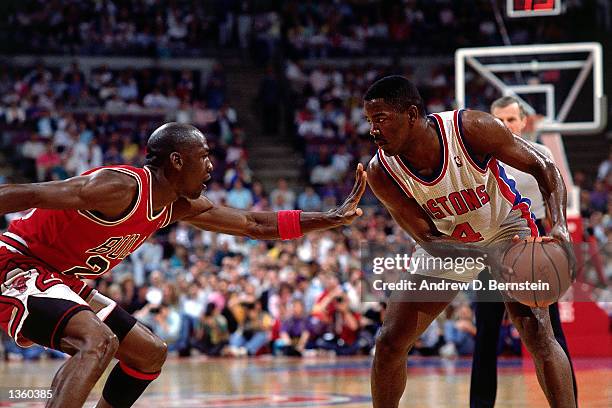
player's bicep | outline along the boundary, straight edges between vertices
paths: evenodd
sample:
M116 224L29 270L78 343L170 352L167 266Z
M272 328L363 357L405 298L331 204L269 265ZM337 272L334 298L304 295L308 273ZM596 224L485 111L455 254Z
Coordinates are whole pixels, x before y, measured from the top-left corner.
M413 198L407 197L382 169L376 157L370 163L368 167L368 183L374 193L384 205L398 225L408 233L418 242L425 242L440 234L432 220Z
M251 221L249 217L249 212L228 207L214 205L208 199L201 197L200 199L191 201L187 203L186 207L178 217L183 221L197 228L209 231L244 236L248 235L248 233Z
M119 174L108 172L99 172L95 174L75 177L66 180L33 184L28 185L32 199L32 207L51 209L69 209L105 211L125 208L130 204L133 198L133 191L130 184L126 184Z
M544 155L527 142L520 137L515 135L504 125L502 121L487 113L475 111L467 111L463 113L464 115L464 133L467 138L470 145L474 147L479 154L483 156L491 155L500 161L524 172L532 174L552 163L551 160Z
M387 209L392 217L402 229L412 236L414 240L421 244L441 235L430 218L414 199L410 199L405 208L399 209L387 207Z
M516 136L514 142L512 145L502 147L496 155L501 161L517 169L532 175L545 168L554 165L553 161L540 152L527 142Z

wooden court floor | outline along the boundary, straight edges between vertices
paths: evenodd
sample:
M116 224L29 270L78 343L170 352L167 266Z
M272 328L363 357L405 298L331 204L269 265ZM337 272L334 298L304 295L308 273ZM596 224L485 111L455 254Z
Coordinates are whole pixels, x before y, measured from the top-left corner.
M264 357L252 359L210 359L203 357L184 359L170 357L159 379L151 385L135 407L192 408L198 407L215 408L238 407L258 408L269 407L342 407L353 408L372 407L369 392L369 378L370 358L316 358L294 359ZM436 358L411 358L408 367L409 381L400 407L468 407L470 360L447 361ZM518 360L500 360L497 407L547 407L546 401L540 389L531 363ZM7 390L13 387L47 387L62 361L44 360L37 362L0 362L0 407L42 407L45 403L28 400L16 401L7 399ZM574 359L578 379L580 407L612 408L612 359ZM103 382L99 382L93 391L91 401L84 406L92 407L101 393Z

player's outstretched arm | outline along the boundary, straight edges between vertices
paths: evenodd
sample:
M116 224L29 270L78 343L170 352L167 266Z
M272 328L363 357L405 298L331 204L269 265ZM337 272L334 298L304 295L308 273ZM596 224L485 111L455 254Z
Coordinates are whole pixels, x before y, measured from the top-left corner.
M343 225L351 224L356 218L362 215L362 210L357 206L366 188L366 173L360 163L356 170L356 177L353 189L342 205L327 212L293 212L289 211L273 212L263 212L247 211L214 205L204 198L198 200L200 207L194 207L183 216L179 215L178 218L200 229L228 234L268 240L296 238L302 234L314 231L330 229ZM177 209L181 212L185 210Z
M31 208L54 209L62 210L66 209L89 210L97 211L108 217L120 216L130 205L138 188L136 180L127 175L112 171L101 171L89 175L76 177L61 181L26 184L12 184L0 185L0 213L4 214L26 210Z
M569 233L567 227L565 214L567 198L565 184L559 171L554 162L518 136L514 136L502 122L487 113L476 111L464 111L463 116L463 128L465 137L476 153L483 157L490 155L507 164L517 169L530 174L536 179L550 213L553 228L551 232L552 236L564 242L570 242Z

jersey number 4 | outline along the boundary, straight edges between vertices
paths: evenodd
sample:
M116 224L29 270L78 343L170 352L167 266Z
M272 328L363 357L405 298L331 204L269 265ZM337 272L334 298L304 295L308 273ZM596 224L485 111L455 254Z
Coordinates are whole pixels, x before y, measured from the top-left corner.
M468 222L457 224L451 236L463 242L469 243L473 242L477 242L483 240L483 238L481 234L475 231L469 223Z
M108 260L102 256L98 255L93 255L88 258L86 262L86 266L76 266L69 269L62 273L68 275L85 276L94 276L101 275L108 271L110 264Z

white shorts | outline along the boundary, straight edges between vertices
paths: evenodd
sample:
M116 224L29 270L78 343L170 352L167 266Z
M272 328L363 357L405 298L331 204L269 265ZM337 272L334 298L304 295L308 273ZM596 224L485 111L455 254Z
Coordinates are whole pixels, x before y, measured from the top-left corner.
M470 282L476 279L481 271L485 269L486 260L482 258L481 262L474 258L470 263L467 257L460 261L456 259L452 261L448 258L433 257L426 251L421 246L417 245L411 257L411 272L415 274L449 280L464 282ZM477 245L484 248L489 248L493 249L496 245L503 245L509 243L513 237L518 235L522 240L533 235L525 219L520 217L511 212L508 217L500 227L498 233L486 241L479 242Z

